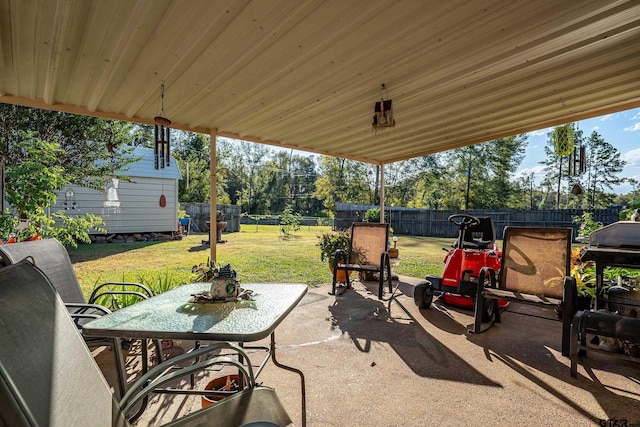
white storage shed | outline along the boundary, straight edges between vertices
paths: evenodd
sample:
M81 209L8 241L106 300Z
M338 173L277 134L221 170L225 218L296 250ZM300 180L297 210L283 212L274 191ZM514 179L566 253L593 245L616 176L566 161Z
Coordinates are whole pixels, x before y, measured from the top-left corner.
M128 180L113 178L102 192L87 188L71 185L59 192L57 201L52 207L52 212L65 209L68 216L90 213L103 217L108 234L160 233L175 232L178 228L178 181L181 175L175 160L171 159L170 166L158 169L154 169L154 149L137 147L132 155L141 159L131 164L117 174L127 177Z

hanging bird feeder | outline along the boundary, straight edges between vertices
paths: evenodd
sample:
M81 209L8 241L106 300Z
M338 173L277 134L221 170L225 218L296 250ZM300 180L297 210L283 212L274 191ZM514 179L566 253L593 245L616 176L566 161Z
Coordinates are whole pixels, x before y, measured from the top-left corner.
M553 132L553 139L554 149L555 153L559 156L565 156L569 155L573 152L574 148L574 134L573 127L569 124L564 124L566 125L556 127Z
M393 116L392 100L388 99L385 99L385 94L388 98L388 92L384 83L381 86L381 96L380 101L376 102L374 106L374 112L372 124L372 128L375 130L389 128L395 126L395 120Z

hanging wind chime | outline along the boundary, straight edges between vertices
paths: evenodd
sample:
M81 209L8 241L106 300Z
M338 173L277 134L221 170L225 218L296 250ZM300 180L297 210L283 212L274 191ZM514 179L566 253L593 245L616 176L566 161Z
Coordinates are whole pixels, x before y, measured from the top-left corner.
M163 118L164 110L164 83L161 86L161 98L162 108L159 116L154 117L154 143L155 165L155 169L163 168L170 165L170 129L171 121L164 117Z
M170 129L171 121L164 117L164 83L161 86L161 112L159 116L154 117L154 169L163 169L167 166L170 166ZM161 194L159 202L160 207L166 207L166 196Z

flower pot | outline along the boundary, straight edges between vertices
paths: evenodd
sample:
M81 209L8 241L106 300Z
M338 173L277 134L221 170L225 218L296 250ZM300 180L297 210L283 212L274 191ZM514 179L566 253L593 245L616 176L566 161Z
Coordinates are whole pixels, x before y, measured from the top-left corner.
M218 391L224 390L225 391L239 391L239 374L232 374L213 379L205 386L205 390ZM203 409L204 408L215 403L227 397L223 394L213 394L202 395L201 401Z
M338 270L336 274L336 281L342 283L346 283L347 279L347 274L348 274L352 273L350 272L352 271ZM329 268L332 273L333 273L333 266L329 263Z

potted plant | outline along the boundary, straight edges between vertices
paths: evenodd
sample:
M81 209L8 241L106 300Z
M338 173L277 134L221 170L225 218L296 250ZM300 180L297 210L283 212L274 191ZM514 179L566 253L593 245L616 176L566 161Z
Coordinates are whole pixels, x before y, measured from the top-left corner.
M590 266L577 266L572 268L571 275L576 278L577 294L577 306L578 310L589 310L596 297L596 282L595 273L592 268L587 268Z
M347 260L350 254L351 238L350 234L347 232L336 232L332 231L330 232L322 233L318 238L319 240L317 244L320 248L320 253L321 261L328 261L330 270L333 271L333 267L335 264L335 253L338 249L344 251ZM346 271L339 270L337 274L337 280L341 282L346 282Z
M576 282L577 296L576 306L577 310L590 310L596 297L596 288L595 263L591 261L585 262L581 261L580 253L583 248L579 247L571 251L571 256L570 275L575 278ZM556 308L557 317L562 319L562 304Z
M15 241L15 231L19 223L19 219L15 216L5 211L0 217L0 241L6 243Z

